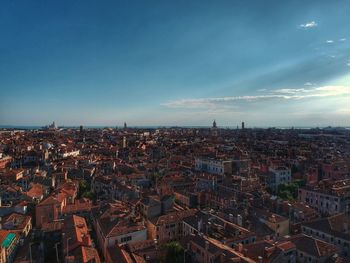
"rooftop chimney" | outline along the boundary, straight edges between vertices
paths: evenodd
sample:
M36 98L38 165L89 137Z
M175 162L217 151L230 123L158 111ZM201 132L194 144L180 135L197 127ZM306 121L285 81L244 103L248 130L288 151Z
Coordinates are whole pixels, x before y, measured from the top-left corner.
M208 252L209 248L209 241L205 241L205 248Z
M238 245L238 250L241 254L243 251L243 245L244 244L240 243Z
M349 223L345 222L343 224L343 232L347 234L348 234L349 230L348 224Z

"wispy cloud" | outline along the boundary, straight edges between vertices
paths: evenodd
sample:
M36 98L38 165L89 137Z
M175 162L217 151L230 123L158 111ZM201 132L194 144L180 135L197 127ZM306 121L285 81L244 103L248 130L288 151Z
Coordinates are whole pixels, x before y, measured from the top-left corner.
M305 85L303 86L313 86L317 84L311 82L307 82L303 84Z
M327 39L326 43L330 44L335 42L332 40L328 40Z
M183 99L166 102L160 105L170 108L189 108L187 109L212 108L224 104L237 101L249 102L275 99L286 100L297 100L311 98L333 97L338 96L350 95L350 86L323 86L314 88L280 89L272 90L268 91L268 94L260 95L227 96L227 97L200 98L196 99Z
M346 38L343 38L339 39L339 41L343 42L347 40Z
M312 21L304 24L300 24L300 26L298 27L306 29L311 28L317 27L319 25L314 21Z

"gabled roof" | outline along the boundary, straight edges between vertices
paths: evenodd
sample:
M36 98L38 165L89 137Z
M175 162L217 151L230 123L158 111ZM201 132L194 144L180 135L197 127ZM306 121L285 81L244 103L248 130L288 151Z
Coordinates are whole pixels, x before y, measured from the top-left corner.
M169 213L155 218L151 220L153 224L157 225L161 225L166 224L178 222L182 220L187 217L194 215L197 211L197 209L191 209L187 210L171 212Z
M45 199L36 206L40 206L53 205L59 205L62 203L53 196L49 196L49 197Z
M101 262L97 251L95 248L85 246L81 246L74 250L73 254L75 258L75 261L73 262L92 263L99 263Z
M305 235L301 234L301 235L294 236L290 238L290 242L291 240L296 246L297 250L301 251L309 255L316 257L320 257L331 256L336 253L338 251L337 247L331 244L315 238Z

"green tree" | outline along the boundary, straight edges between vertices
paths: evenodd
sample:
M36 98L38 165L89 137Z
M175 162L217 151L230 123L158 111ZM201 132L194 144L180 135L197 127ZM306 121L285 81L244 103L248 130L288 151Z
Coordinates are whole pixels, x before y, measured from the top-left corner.
M184 250L180 243L176 241L172 241L164 245L165 255L164 262L171 263L181 263L183 262L184 254Z
M91 190L91 186L89 182L85 180L83 180L79 182L79 187L78 198L87 198L91 200L95 200L95 195Z
M305 185L305 181L303 180L295 180L294 182L286 184L283 184L279 185L277 195L281 198L285 200L294 200L297 198L298 194L298 188L303 186Z

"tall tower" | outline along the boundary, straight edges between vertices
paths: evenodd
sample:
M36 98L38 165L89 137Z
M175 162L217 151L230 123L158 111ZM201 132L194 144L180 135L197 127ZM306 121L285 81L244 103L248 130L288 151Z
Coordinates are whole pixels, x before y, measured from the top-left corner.
M242 122L242 130L246 129L245 128L245 124L246 123Z
M127 148L127 140L126 136L123 136L123 141L122 146L124 149Z
M211 127L216 128L217 128L216 120L213 121L213 126Z
M211 135L215 137L218 136L218 130L217 125L215 119L213 122L213 125L211 129Z
M124 129L127 129L127 124L128 123L124 122Z

